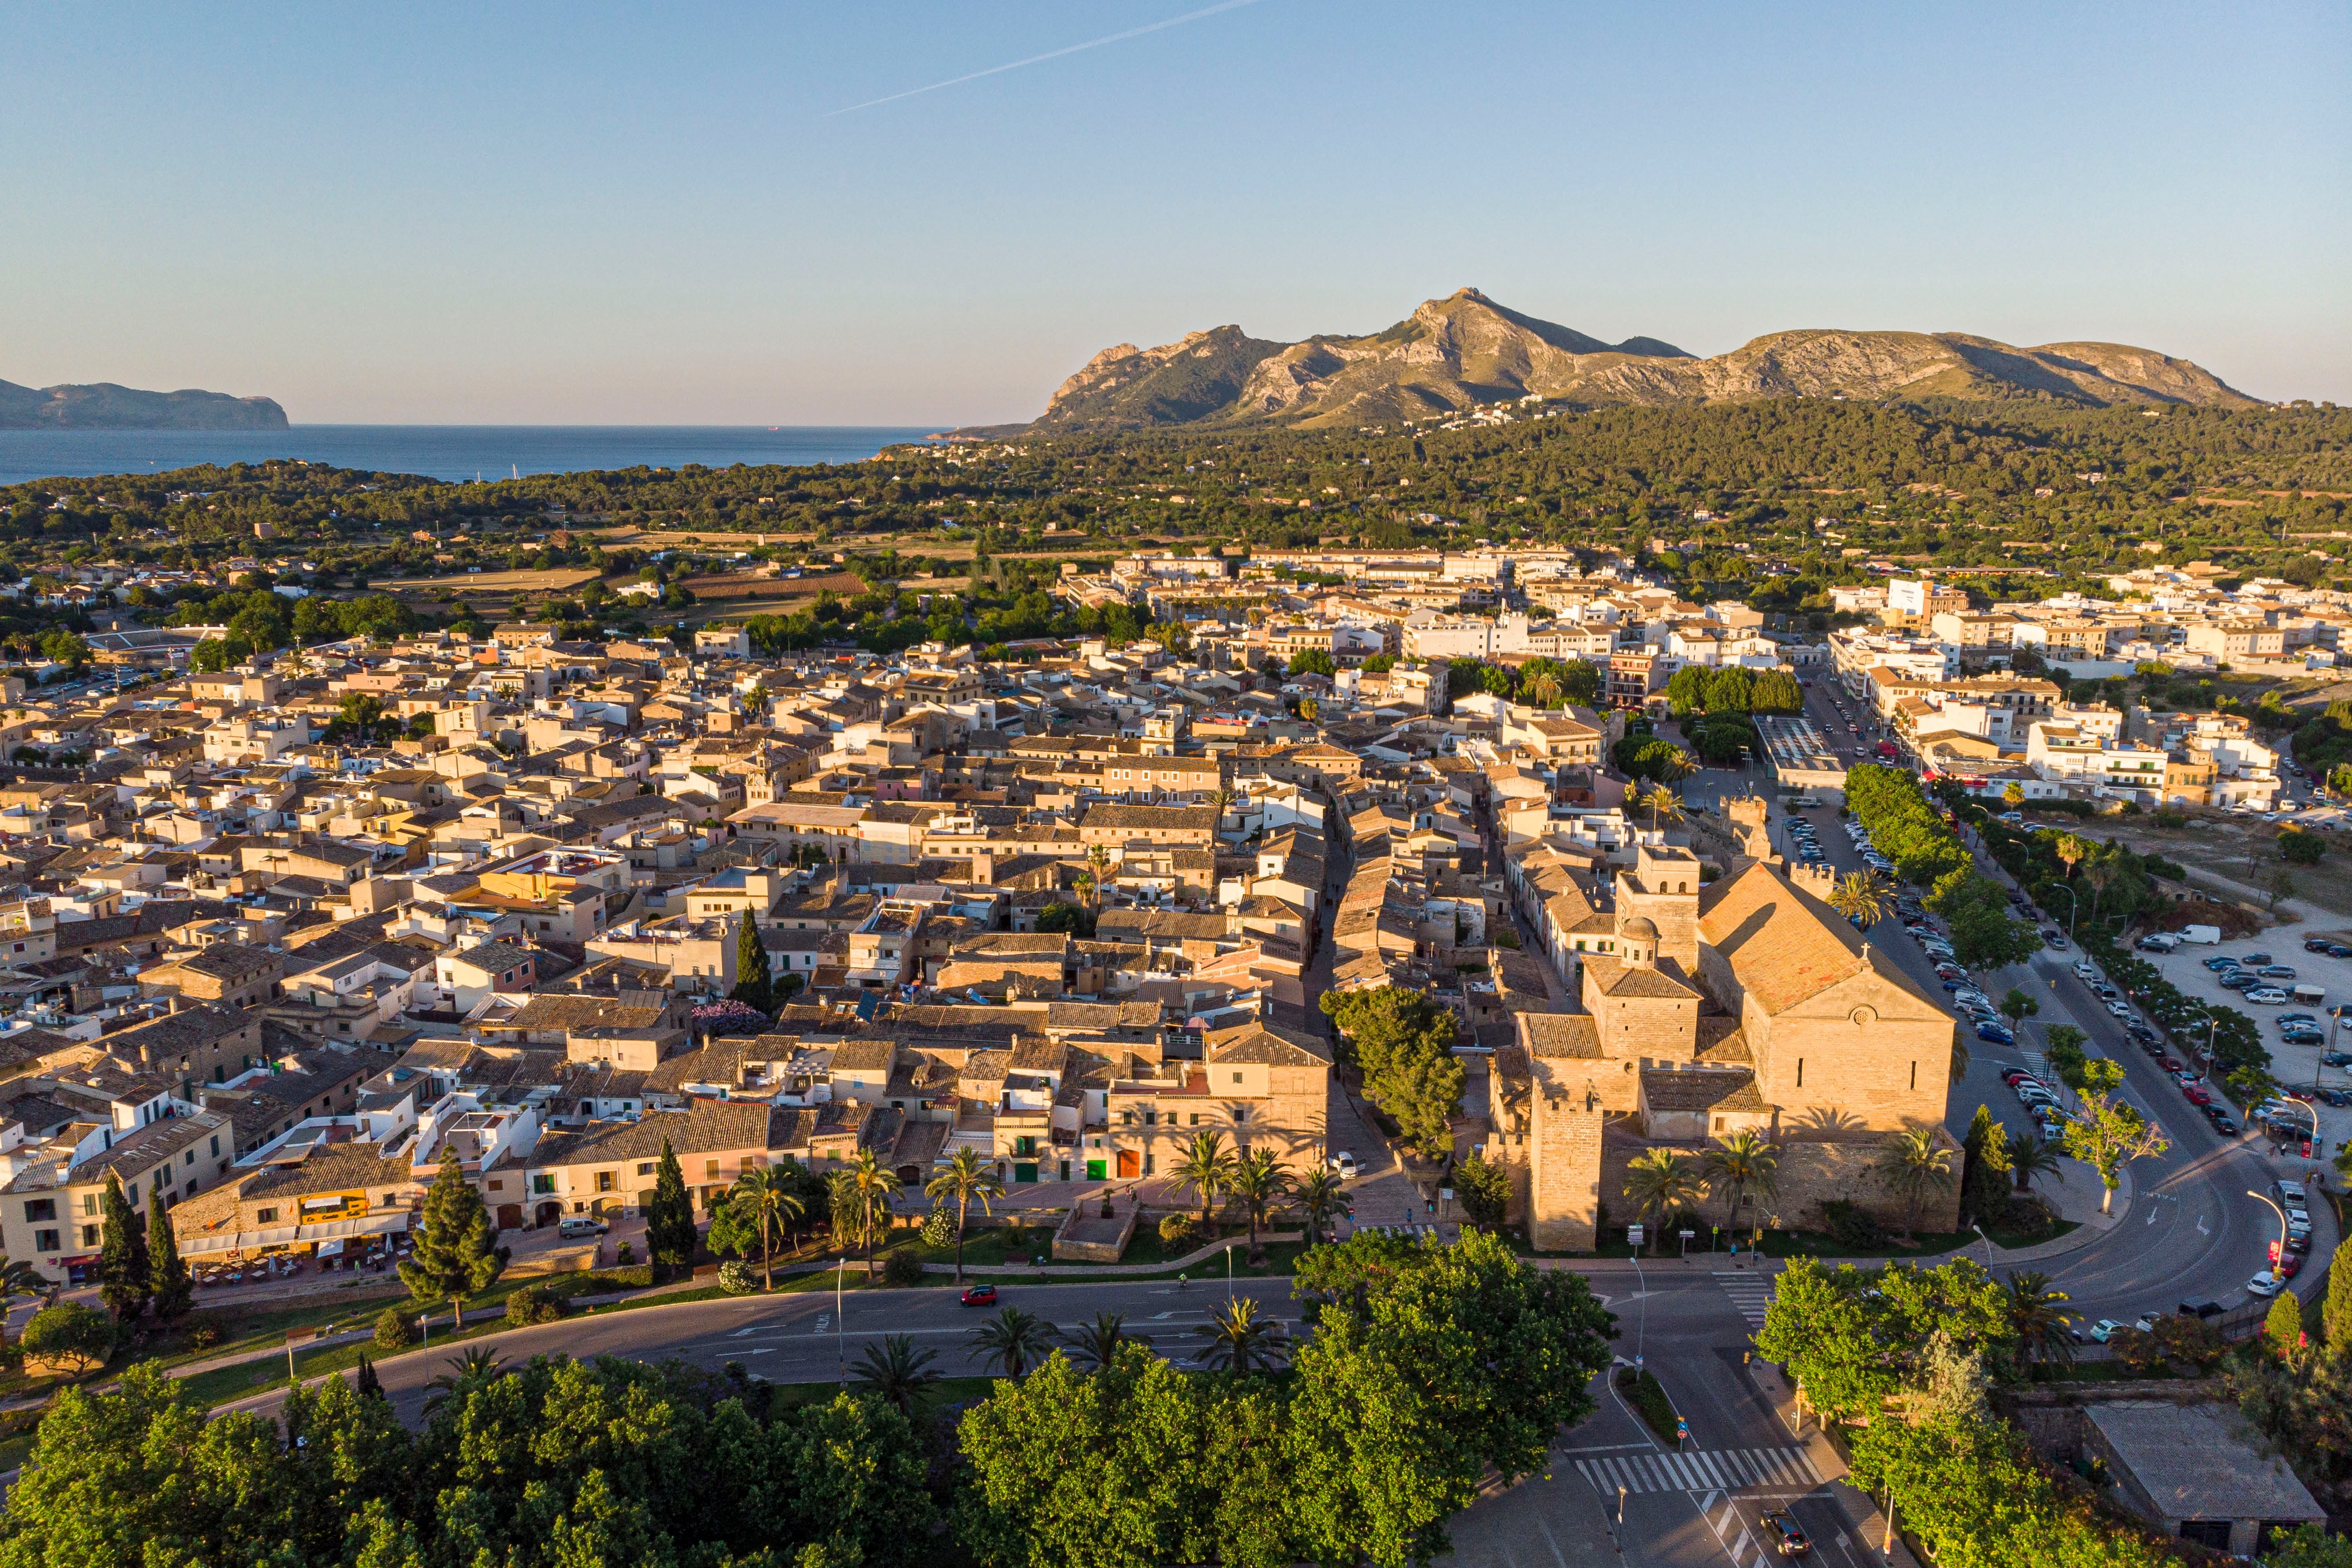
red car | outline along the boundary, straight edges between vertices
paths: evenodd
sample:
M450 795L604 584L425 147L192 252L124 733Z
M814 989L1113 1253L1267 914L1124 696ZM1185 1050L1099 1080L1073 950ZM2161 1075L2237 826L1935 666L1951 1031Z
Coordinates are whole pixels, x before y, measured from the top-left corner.
M992 1284L977 1284L966 1288L960 1295L960 1304L966 1306L989 1306L996 1304L998 1298L997 1288Z
M2303 1260L2291 1252L2272 1265L2274 1273L2284 1279L2292 1279L2298 1272Z
M2185 1070L2185 1064L2177 1057L2168 1054L2161 1058L2160 1064L2167 1072L2178 1073Z
M2208 1092L2195 1085L2188 1085L2183 1088L2184 1096L2192 1103L2201 1106L2210 1103L2210 1097Z

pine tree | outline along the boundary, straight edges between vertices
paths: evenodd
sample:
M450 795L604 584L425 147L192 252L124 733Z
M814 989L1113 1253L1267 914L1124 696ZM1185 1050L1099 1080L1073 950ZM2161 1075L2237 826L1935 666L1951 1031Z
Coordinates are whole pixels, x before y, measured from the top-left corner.
M731 998L763 1012L774 1010L773 985L770 963L754 915L747 909L742 918L738 939L736 960L739 978Z
M123 1191L118 1173L110 1168L101 1202L102 1235L100 1293L119 1322L131 1322L143 1312L150 1297L150 1269L144 1233Z
M507 1253L495 1245L496 1228L477 1191L464 1175L454 1148L445 1145L441 1165L424 1203L423 1223L411 1258L398 1264L399 1275L419 1302L447 1299L453 1306L453 1330L461 1320L463 1298L486 1289L502 1271Z
M646 1206L646 1235L649 1256L654 1263L669 1269L689 1266L698 1242L691 1204L684 1181L681 1167L668 1138L664 1137L653 1197Z
M2283 1356L2299 1348L2303 1336L2303 1320L2301 1304L2291 1291L2282 1287L2273 1300L2264 1322L2264 1336L2274 1352Z
M2322 1307L2322 1323L2327 1343L2337 1355L2352 1355L2352 1260L2339 1265L2331 1262L2326 1293Z
M187 1267L178 1252L174 1229L163 1203L157 1201L151 1203L147 1238L148 1280L154 1314L159 1320L169 1322L184 1314L193 1305L193 1284Z

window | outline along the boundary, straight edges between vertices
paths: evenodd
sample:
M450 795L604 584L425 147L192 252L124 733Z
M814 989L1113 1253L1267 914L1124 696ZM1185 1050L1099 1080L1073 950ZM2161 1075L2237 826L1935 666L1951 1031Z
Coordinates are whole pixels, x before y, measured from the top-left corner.
M1800 1058L1797 1061L1796 1077L1796 1086L1801 1088L1803 1081L1803 1069L1804 1065L1803 1059Z
M607 1193L614 1190L614 1175L608 1171L600 1171L595 1174L594 1190L600 1193Z
M1234 1107L1233 1114L1233 1121L1237 1124L1245 1124L1248 1118L1249 1111L1247 1107Z
M194 1166L195 1159L195 1155L192 1148L184 1153L184 1165ZM1916 1067L1915 1069L1915 1080L1916 1078Z
M220 1144L218 1134L214 1134L209 1141L209 1152L211 1155L217 1156L220 1153Z
M35 1232L36 1251L55 1253L62 1250L60 1233L55 1229L43 1229ZM98 1244L96 1239L90 1233L95 1228L84 1227L84 1246L93 1246Z
M278 1217L278 1209L269 1206L257 1209L255 1218L257 1225L268 1225L275 1223Z
M552 1194L556 1191L555 1176L551 1174L534 1174L530 1178L530 1189L532 1193L542 1195Z
M1193 1113L1190 1115L1189 1125L1199 1125L1202 1120L1200 1113Z
M640 1176L653 1176L656 1169L653 1162L641 1162L636 1166L635 1174Z
M28 1222L52 1220L56 1218L54 1198L27 1201L25 1206L25 1219Z
M707 1180L715 1180L719 1177L720 1169L720 1161L714 1159L706 1161L705 1172Z

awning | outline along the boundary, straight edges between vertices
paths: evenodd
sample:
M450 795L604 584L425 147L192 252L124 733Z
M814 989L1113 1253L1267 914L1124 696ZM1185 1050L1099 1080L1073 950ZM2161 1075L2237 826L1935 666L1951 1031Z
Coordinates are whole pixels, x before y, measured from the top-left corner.
M343 1250L344 1243L341 1239L323 1241L317 1247L317 1256L323 1258L340 1256Z

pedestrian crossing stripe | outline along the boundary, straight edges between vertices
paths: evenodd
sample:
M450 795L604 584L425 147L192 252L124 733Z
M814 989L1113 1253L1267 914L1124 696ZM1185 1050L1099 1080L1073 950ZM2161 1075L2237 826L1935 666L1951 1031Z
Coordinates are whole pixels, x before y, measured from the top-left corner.
M1762 1328L1773 1294L1773 1281L1777 1276L1713 1271L1713 1277L1752 1328Z
M1577 1468L1601 1494L1612 1495L1622 1487L1630 1493L1733 1491L1760 1488L1811 1489L1823 1479L1802 1448L1762 1448L1676 1453L1663 1452L1577 1460Z

